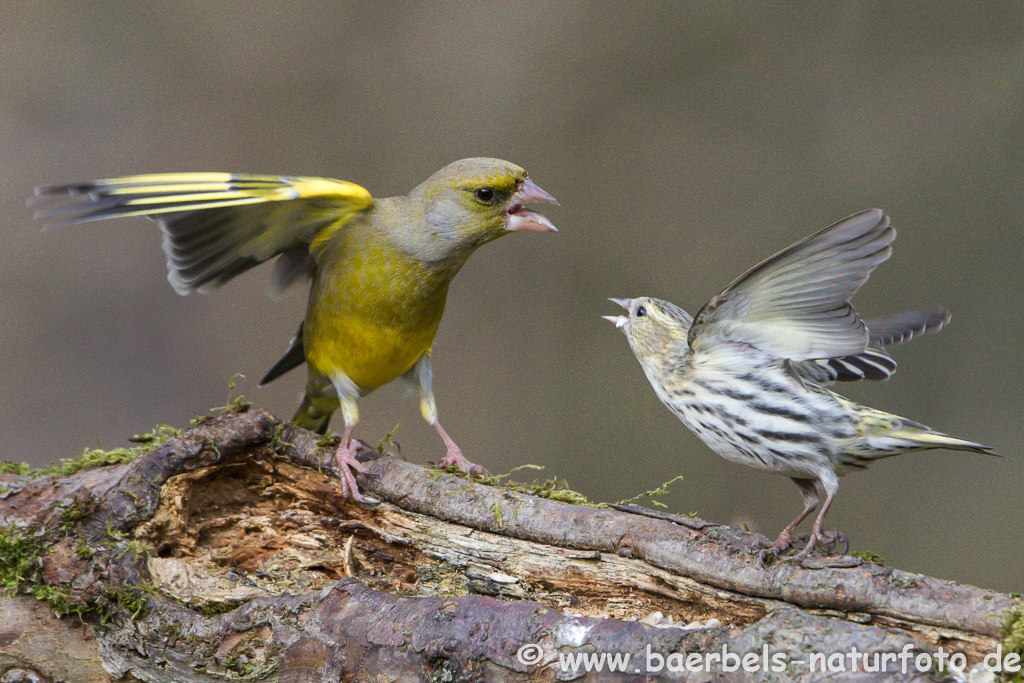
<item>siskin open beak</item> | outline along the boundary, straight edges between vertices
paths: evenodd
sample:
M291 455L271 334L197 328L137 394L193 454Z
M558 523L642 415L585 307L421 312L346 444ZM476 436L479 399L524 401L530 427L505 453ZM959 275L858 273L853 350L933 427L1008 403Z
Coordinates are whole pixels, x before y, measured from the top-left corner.
M542 214L526 209L524 205L529 202L539 202L559 205L558 201L551 195L542 189L530 179L526 179L520 188L511 198L506 214L506 230L511 231L557 232L555 226Z
M619 315L617 316L600 316L603 318L614 324L618 329L622 329L627 324L629 320L628 316ZM609 298L609 300L627 310L628 311L632 299L620 298Z
M631 303L633 299L623 298L609 298L608 300L620 306L628 311Z

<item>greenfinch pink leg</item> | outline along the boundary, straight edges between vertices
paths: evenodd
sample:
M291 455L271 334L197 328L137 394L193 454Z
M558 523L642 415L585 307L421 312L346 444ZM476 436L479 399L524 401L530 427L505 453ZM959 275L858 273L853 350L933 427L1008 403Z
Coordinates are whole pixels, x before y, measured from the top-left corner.
M367 475L370 471L355 458L359 447L353 443L351 436L354 428L354 424L346 427L341 438L341 442L334 453L338 467L338 473L341 483L342 495L346 498L363 504L372 505L379 504L377 500L363 496L360 492L356 478L358 474Z
M431 424L438 433L444 442L447 448L446 455L442 460L438 462L438 467L442 468L454 466L467 474L472 475L474 474L484 476L490 474L487 470L481 466L468 461L463 455L460 448L456 445L442 427L439 422L435 421Z

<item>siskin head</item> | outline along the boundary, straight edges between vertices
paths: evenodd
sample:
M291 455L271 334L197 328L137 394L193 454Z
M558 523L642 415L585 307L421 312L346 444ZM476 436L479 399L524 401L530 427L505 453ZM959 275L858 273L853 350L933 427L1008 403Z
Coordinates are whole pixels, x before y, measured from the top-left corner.
M624 332L631 349L642 364L664 355L667 348L686 347L688 332L693 319L690 315L672 303L649 297L641 297L632 299L609 299L627 310L627 315L602 316Z
M559 204L554 198L529 179L526 171L520 167L504 160L490 158L470 158L457 161L441 169L410 193L411 198L418 199L422 207L425 226L431 240L452 250L474 249L505 234L517 231L556 232L554 225L543 215L525 208L525 204L532 202Z

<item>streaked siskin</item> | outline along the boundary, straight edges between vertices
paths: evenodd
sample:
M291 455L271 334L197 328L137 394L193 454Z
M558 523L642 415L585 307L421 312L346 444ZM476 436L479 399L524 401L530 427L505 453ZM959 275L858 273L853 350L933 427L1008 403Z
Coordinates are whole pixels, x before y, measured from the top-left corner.
M917 334L940 329L950 318L945 308L911 311L864 323L849 302L875 267L889 258L895 233L881 210L857 213L789 247L742 275L692 317L674 304L654 298L614 299L628 314L605 317L622 330L661 402L717 454L733 462L793 479L805 502L801 513L780 534L770 550L777 556L791 546L794 528L824 501L801 557L816 547L831 548L838 535L824 532L821 526L838 490L840 475L866 468L873 461L911 451L941 448L994 454L989 447L936 431L916 422L850 401L826 387L831 382L888 378L897 366L884 350Z

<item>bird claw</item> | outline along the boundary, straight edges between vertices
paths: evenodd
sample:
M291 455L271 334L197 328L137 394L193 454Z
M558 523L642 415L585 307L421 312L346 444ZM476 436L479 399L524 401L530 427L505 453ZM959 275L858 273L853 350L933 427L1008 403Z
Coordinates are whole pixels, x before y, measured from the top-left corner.
M847 554L850 546L849 539L841 532L837 530L822 532L820 536L818 546L828 554L833 554L836 548L837 544L843 544L844 548L842 553L836 554Z
M844 545L843 555L849 551L849 541L845 534L836 530L831 531L823 531L817 534L801 534L791 537L787 534L782 533L773 545L759 551L758 556L759 562L762 567L766 567L766 560L770 557L775 561L798 561L804 559L817 548L827 555L833 555L838 543ZM783 558L781 557L792 545L794 541L806 543L805 547L791 557Z
M784 530L779 536L774 543L762 549L758 553L758 559L761 567L767 567L766 561L770 556L773 562L778 561L781 557L792 545L792 540L790 535Z
M792 543L787 540L783 545L778 541L770 546L762 549L758 553L758 559L759 563L762 568L766 567L770 564L779 561L784 553L791 547ZM771 558L771 562L766 562L767 558Z
M758 562L761 568L765 568L770 564L775 563L779 558L781 553L785 551L784 549L773 546L761 549L758 553ZM771 558L770 562L766 561Z
M820 549L826 556L835 554L836 545L840 543L844 544L844 555L849 549L849 541L845 535L837 530L814 532L810 536L800 535L800 540L806 539L806 544L804 548L792 558L795 561L801 560L807 557L816 548Z
M349 445L339 445L335 455L338 466L338 473L341 484L341 493L344 498L364 505L373 506L378 505L380 501L363 495L360 490L356 479L357 475L371 476L372 474L367 467L357 460L355 455L356 449Z
M436 464L438 468L456 467L461 471L468 475L489 476L489 472L484 468L467 460L458 448L453 449L449 449L445 457Z

